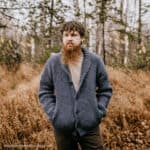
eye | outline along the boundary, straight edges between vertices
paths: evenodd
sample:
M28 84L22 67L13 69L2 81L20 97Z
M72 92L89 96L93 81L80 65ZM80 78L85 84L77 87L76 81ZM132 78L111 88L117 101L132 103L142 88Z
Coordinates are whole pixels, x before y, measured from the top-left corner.
M74 37L79 36L75 33L73 33L72 36Z
M68 35L68 33L64 33L63 36L67 37Z

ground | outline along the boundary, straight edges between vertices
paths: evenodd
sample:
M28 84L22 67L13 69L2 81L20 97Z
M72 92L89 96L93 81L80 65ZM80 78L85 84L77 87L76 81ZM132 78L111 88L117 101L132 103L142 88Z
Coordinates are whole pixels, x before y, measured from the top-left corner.
M38 88L42 66L35 64L21 64L20 69L16 72L9 72L4 68L0 66L0 102L1 106L0 113L0 143L1 149L13 148L22 149L25 147L28 149L32 148L34 149L55 150L55 142L52 128L50 123L44 113L38 101L37 92L38 94ZM104 143L105 150L150 150L150 71L134 70L116 68L108 67L107 65L107 69L109 76L113 89L113 95L109 104L107 112L107 116L102 121L101 125L101 130Z

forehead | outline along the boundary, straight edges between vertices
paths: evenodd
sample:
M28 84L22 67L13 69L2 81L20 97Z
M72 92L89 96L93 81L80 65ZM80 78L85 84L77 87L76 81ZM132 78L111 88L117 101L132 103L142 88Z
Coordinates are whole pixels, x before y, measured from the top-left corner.
M79 34L80 35L78 31L74 30L66 30L68 31L64 31L63 34Z

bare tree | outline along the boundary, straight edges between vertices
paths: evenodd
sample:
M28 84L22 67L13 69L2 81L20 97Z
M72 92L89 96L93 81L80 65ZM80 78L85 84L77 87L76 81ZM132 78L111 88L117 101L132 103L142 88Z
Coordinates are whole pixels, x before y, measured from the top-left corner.
M97 53L99 53L100 55L101 51L102 48L103 59L105 64L106 64L106 56L105 41L105 24L107 20L108 15L107 8L108 8L111 1L112 0L96 0L96 8L98 17L97 26L97 32L98 30L101 35L97 35L97 51L96 49ZM100 42L101 44L101 48L100 47ZM100 41L101 39L101 42Z
M36 8L35 9L33 5L32 7L34 8L30 10L29 15L30 20L28 22L28 27L26 27L30 29L30 34L36 38L38 39L40 37L44 38L47 43L45 43L46 47L44 48L48 48L50 49L53 47L54 43L53 35L55 35L56 28L61 24L64 22L65 18L65 12L68 8L67 6L63 4L61 0L43 0L38 3Z
M128 34L127 33L129 32L129 28L126 23L125 28L125 40L124 38L125 42L125 47L124 52L125 50L124 55L124 62L123 60L125 67L127 65L128 61L128 57L129 47L129 43ZM126 0L126 6L125 10L126 14L125 18L125 22L128 22L128 9L129 7L128 0Z
M141 35L141 31L142 25L141 18L142 4L142 0L139 0L139 9L138 14L139 12L138 21L138 50L140 50L141 42L142 42Z
M79 1L77 0L73 0L74 14L76 22L77 21L80 19L81 15L80 10L81 12L79 5Z

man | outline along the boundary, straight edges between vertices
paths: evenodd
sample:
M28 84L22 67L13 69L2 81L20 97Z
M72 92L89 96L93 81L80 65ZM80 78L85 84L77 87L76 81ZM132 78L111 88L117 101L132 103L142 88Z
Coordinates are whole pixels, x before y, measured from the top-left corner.
M39 100L42 105L44 110L52 124L54 128L54 133L58 150L77 150L78 148L77 144L80 144L81 150L102 150L103 148L101 137L99 131L99 125L102 119L106 114L106 109L110 98L112 94L112 91L104 65L101 59L96 55L91 53L86 49L81 47L85 34L85 30L83 26L79 22L71 21L64 24L61 31L62 35L62 42L63 44L61 52L50 57L47 62L43 71L40 82L39 95Z

